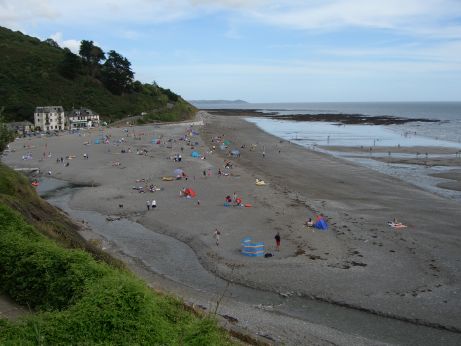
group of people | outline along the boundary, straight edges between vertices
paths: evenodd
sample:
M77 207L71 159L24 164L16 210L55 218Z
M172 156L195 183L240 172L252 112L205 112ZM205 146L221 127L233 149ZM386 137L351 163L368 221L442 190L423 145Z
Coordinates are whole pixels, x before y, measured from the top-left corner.
M152 210L156 208L157 206L156 200L152 200L152 201L147 200L146 203L147 208L148 212L152 207Z
M232 196L228 195L225 197L225 202L227 205L240 206L242 205L242 199L238 196L237 195L235 191Z

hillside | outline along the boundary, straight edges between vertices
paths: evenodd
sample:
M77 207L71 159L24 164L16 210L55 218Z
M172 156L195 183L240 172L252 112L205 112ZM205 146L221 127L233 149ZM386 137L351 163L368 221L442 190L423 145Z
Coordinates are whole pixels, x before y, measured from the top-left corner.
M125 269L121 263L85 242L78 233L78 226L60 212L38 196L25 177L0 163L0 281L0 292L31 310L31 314L16 321L6 321L0 312L0 345L124 345L128 344L145 345L232 345L229 335L217 326L216 320L211 316L196 313L175 298L153 292L141 281Z
M104 84L100 78L83 67L78 69L71 75L63 73L65 58L69 57L79 63L83 60L78 56L49 42L43 42L36 38L32 37L0 27L0 108L4 107L4 115L9 121L33 120L33 112L36 106L53 105L62 105L67 111L74 107L88 107L99 113L107 120L113 120L144 112L150 113L145 116L145 121L156 120L168 121L181 120L191 117L195 111L194 107L168 89L161 88L156 84L143 84L138 81L133 81L129 90L118 93L111 92Z

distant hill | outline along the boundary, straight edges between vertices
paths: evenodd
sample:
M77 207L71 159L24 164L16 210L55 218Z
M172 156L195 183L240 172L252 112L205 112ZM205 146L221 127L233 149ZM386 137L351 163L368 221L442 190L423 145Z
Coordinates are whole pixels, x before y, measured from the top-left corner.
M139 122L155 120L170 121L186 119L194 114L195 108L173 92L168 89L162 88L156 84L143 84L138 81L130 81L129 87L118 93L111 92L102 77L85 67L85 60L66 49L62 49L52 40L41 41L37 38L32 37L0 27L0 109L4 107L3 115L10 121L33 120L33 113L36 106L61 105L68 111L73 107L88 107L100 114L107 120L113 120L122 118L128 115L145 114ZM73 65L69 71L69 60Z

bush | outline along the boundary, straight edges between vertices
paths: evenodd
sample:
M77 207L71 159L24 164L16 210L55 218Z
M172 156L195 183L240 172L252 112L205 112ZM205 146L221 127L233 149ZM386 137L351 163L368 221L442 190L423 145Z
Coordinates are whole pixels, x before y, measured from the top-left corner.
M76 250L66 250L49 241L34 231L33 227L29 225L15 213L5 206L0 205L0 223L2 227L0 237L0 248L4 249L0 253L0 288L18 302L36 309L47 310L52 310L65 308L81 297L86 283L103 275L105 271L103 264L96 265L89 254Z
M16 212L4 205L0 205L0 278L1 288L13 298L25 305L35 307L42 312L14 323L0 320L0 345L34 345L38 344L55 345L67 344L142 345L172 345L179 344L202 345L226 345L230 343L224 332L217 327L213 319L196 317L184 309L182 304L176 299L155 294L141 281L135 278L129 273L95 261L90 255L80 250L68 250L61 248L41 235Z

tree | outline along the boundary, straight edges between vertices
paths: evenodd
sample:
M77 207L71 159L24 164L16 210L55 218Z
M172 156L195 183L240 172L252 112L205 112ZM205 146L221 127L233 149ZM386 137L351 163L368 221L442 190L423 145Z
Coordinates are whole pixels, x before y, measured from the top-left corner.
M82 69L82 64L80 58L76 55L71 52L68 48L65 48L64 59L60 62L59 69L60 74L65 77L69 79L74 79L77 75L81 73Z
M58 43L54 40L50 38L47 39L43 41L43 42L55 48L60 48Z
M8 129L7 125L5 123L2 115L4 108L5 107L1 107L0 112L0 153L4 151L4 150L10 142L14 140L14 133Z
M106 86L112 93L117 94L121 94L125 91L128 91L131 87L133 82L134 74L130 68L131 64L127 59L113 50L108 53L108 57L103 65L101 71L103 81Z
M105 55L103 51L100 47L94 45L93 41L82 40L80 45L79 54L82 58L85 63L89 66L89 71L92 76L94 76L99 67L100 60L105 60Z
M79 54L85 62L89 63L91 58L91 52L94 47L93 41L83 40L82 40L80 44Z

